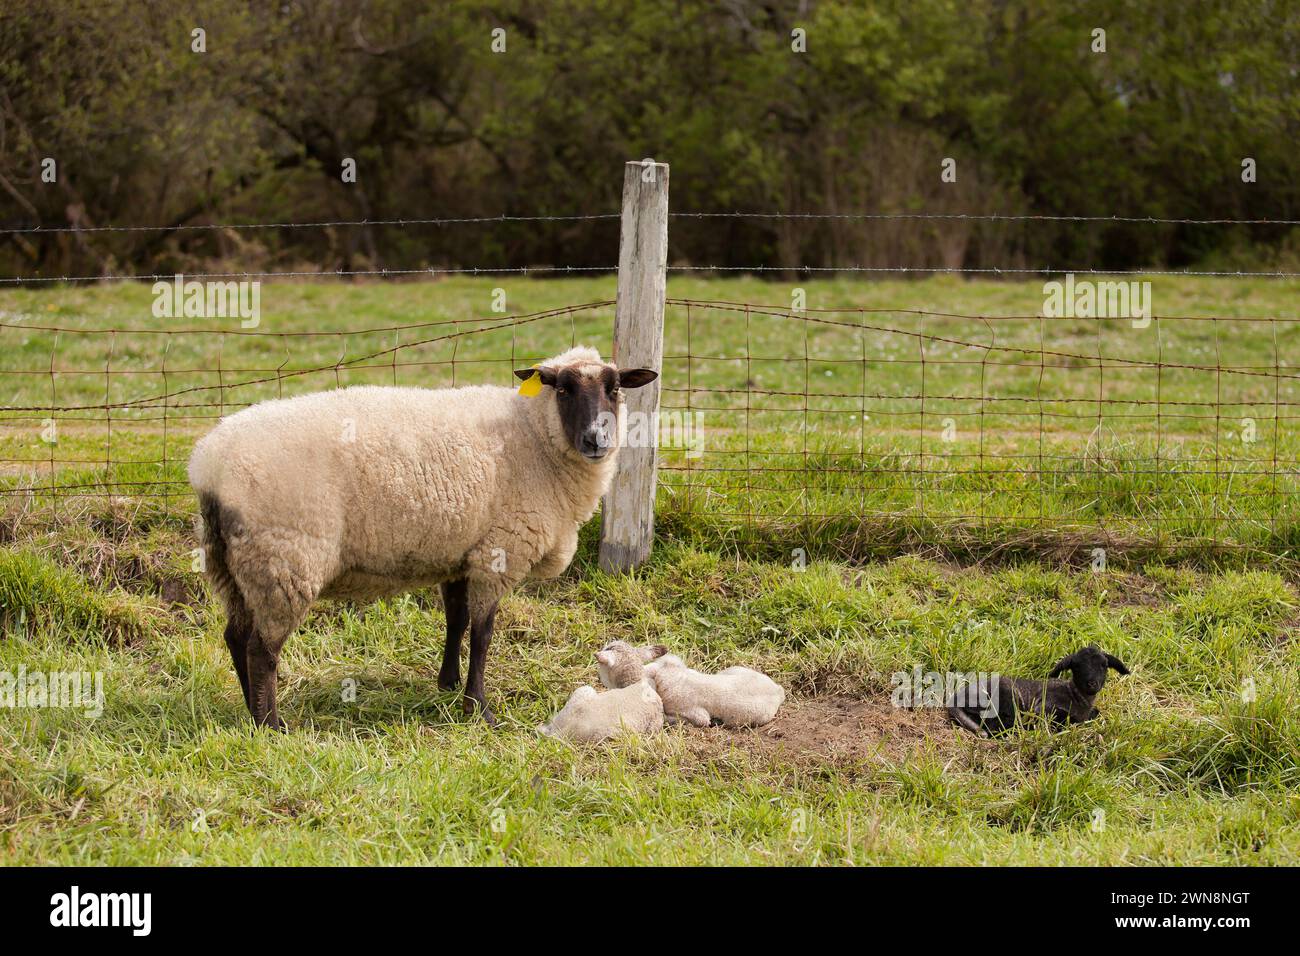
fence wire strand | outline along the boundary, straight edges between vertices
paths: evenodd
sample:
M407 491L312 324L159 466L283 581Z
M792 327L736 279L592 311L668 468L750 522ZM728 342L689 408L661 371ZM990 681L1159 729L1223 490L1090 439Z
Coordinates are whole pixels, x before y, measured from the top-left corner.
M262 223L176 223L149 225L91 225L87 224L47 225L36 224L0 225L0 234L124 233L310 229L352 227L395 227L465 225L497 225L505 223L569 222L617 220L621 213L606 213L553 215L505 215L470 217L431 217L281 221ZM809 213L718 211L673 211L669 218L693 219L803 220L826 221L956 221L1112 223L1167 225L1300 225L1300 220L1283 218L1197 218L1108 215L882 212Z
M670 298L667 303L660 420L652 425L660 444L660 502L668 517L730 540L806 549L815 530L856 553L889 550L910 539L1004 542L1048 534L1106 546L1138 541L1169 548L1188 542L1286 555L1300 547L1296 508L1300 443L1289 423L1300 418L1300 372L1283 359L1300 323L1287 316L1152 315L1143 329L1121 320L879 307L812 309L708 299ZM512 384L510 371L609 330L607 300L518 315L462 318L344 330L106 327L3 317L0 336L0 499L160 499L166 505L192 496L182 470L190 446L216 419L262 400L347 384ZM1154 276L1296 279L1290 271L922 266L676 265L669 272L786 275ZM1 227L0 234L186 232L354 227L404 227L619 220L619 213L106 226L21 224ZM1300 225L1300 220L942 213L671 212L675 219L1008 221L1193 225ZM186 273L185 280L397 280L447 276L608 274L614 266L384 268ZM174 273L0 277L0 285L174 280Z

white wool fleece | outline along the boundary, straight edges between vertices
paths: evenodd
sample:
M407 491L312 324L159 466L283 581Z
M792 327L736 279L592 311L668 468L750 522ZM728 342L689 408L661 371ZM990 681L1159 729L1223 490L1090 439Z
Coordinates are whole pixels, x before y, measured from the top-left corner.
M484 386L434 390L404 387L357 386L258 404L225 418L195 446L188 473L195 490L219 501L225 540L224 561L268 643L281 640L298 625L317 596L370 599L468 576L471 614L482 613L524 577L555 577L567 567L576 549L578 528L591 517L615 470L616 453L594 463L583 458L566 440L552 388L527 398L508 387ZM596 350L578 346L542 364L549 366L602 365Z
M727 727L761 726L773 720L785 696L784 689L764 674L738 665L711 675L690 668L676 655L666 655L645 666L646 675L661 696L666 713L670 718L687 721L696 726L707 726L714 718Z
M602 682L611 687L622 687L643 679L652 683L661 699L666 717L673 722L685 721L697 726L708 726L714 719L729 727L761 726L773 720L786 695L784 689L764 674L741 666L731 667L717 674L707 674L688 667L681 658L667 653L664 645L636 648L622 641L615 641L606 645L597 655L598 669Z
M550 722L537 727L539 733L577 742L600 742L625 733L649 735L661 730L664 723L664 707L650 682L640 681L625 688L598 693L592 686L579 687L571 695L564 708L554 716Z

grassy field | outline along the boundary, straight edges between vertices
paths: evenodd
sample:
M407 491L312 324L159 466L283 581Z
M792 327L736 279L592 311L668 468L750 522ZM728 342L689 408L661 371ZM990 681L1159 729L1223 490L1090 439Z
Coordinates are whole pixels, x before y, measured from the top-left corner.
M664 456L664 519L683 531L774 553L795 539L811 554L851 558L920 543L973 554L1023 541L1069 543L1082 531L1128 549L1164 553L1198 542L1289 555L1300 546L1297 497L1300 326L1286 282L1165 278L1150 294L1158 318L1144 329L1125 319L1042 319L1042 283L806 282L806 312L790 314L793 286L745 280L673 279L665 331L665 430L674 445ZM363 382L439 385L483 381L512 382L511 371L582 340L610 351L612 279L541 281L514 278L349 286L326 282L263 286L261 325L248 331L235 320L155 319L149 286L0 292L0 373L16 408L0 418L0 487L75 486L90 493L167 493L188 500L182 465L191 442L222 414L267 397ZM492 312L494 289L503 290L506 314ZM55 418L57 444L42 431Z
M416 595L367 607L322 604L286 647L280 696L289 736L252 735L220 632L221 617L191 565L193 505L182 481L188 447L223 412L260 398L364 381L435 385L493 380L580 340L609 351L613 280L466 279L427 284L264 284L257 335L231 321L154 319L147 285L0 291L1 672L102 671L105 710L0 708L0 857L18 863L1300 863L1300 752L1296 480L1297 322L1244 321L1298 315L1287 283L1172 279L1153 283L1156 323L1040 318L1042 283L808 282L806 313L789 316L789 284L671 278L666 332L665 407L702 415L703 447L665 451L658 546L650 564L632 576L604 576L594 565L596 522L586 528L578 559L561 579L519 591L503 604L487 684L503 726L495 732L462 717L457 698L435 690L443 624L436 597ZM533 734L577 684L596 682L593 652L613 637L666 643L700 667L744 663L771 672L791 693L781 718L764 731L672 730L652 740L576 750ZM891 675L916 668L1043 675L1056 659L1090 641L1126 660L1134 673L1106 685L1101 720L1054 736L1031 726L994 743L957 735L936 713L891 707ZM490 311L496 287L506 290L507 316ZM1094 546L1107 548L1105 570L1089 568ZM590 309L510 321L584 302Z

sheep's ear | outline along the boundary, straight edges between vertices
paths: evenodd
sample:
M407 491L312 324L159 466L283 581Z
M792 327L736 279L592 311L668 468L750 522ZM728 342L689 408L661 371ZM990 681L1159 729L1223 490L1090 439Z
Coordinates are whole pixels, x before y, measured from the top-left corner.
M658 373L652 369L644 368L620 369L618 373L619 377L619 387L626 389L635 389L649 384L658 378Z
M644 663L649 663L663 656L668 653L668 648L664 645L658 644L640 649L640 656Z
M1105 654L1107 666L1121 674L1126 675L1131 673L1125 664L1113 655Z
M515 377L522 381L526 380L535 374L539 375L543 385L554 386L556 379L556 370L544 367L535 367L537 368L516 369L514 372Z
M1053 678L1058 677L1062 672L1073 669L1075 661L1075 655L1072 654L1062 659L1056 663L1049 674L1049 678Z

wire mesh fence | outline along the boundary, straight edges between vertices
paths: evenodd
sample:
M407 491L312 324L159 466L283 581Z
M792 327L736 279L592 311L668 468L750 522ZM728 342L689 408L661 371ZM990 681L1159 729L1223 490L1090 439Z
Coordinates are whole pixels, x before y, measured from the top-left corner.
M857 556L920 545L984 554L1003 549L1237 550L1291 558L1300 550L1297 481L1300 319L1284 316L1143 314L1142 320L908 308L838 308L669 297L665 312L661 408L652 432L660 451L657 521L671 533L797 556L826 552ZM183 466L194 441L222 416L265 399L355 384L440 386L483 383L514 384L511 372L581 342L611 353L614 302L603 300L531 312L342 328L239 328L237 322L182 328L178 319L127 324L0 314L0 505L58 508L70 498L151 501L178 515L192 507ZM767 278L915 274L1243 277L1290 282L1297 272L1177 269L938 268L914 265L803 267L676 264L666 270L676 275L750 273ZM324 280L407 280L383 288L430 288L420 277L599 275L613 266L223 271L186 275L203 283L275 279L268 289ZM600 215L111 226L16 226L5 233L287 230L327 228L434 228L620 219L613 213ZM669 217L698 219L989 220L1217 225L1294 224L1292 220L900 213L820 214L671 212ZM0 287L106 280L172 281L173 275L48 275L0 278Z
M577 342L579 324L610 326L613 301L602 301L530 313L328 331L268 331L219 328L82 327L11 320L0 322L0 375L7 398L0 410L0 495L42 500L57 508L60 499L75 496L159 498L165 500L191 497L183 466L194 441L223 416L260 401L350 385L377 384L437 387L512 381L512 372Z
M1146 320L960 314L917 310L812 310L676 299L668 303L664 413L681 416L691 445L666 449L661 493L696 526L752 546L861 554L926 543L984 553L1001 548L1245 549L1286 555L1300 542L1296 514L1298 374L1285 360L1285 343L1297 343L1295 318L1155 315Z
M1152 315L1143 328L1131 320L971 314L910 309L804 309L747 303L670 298L666 307L662 404L655 432L660 449L659 514L664 530L770 550L868 554L923 543L985 551L1031 541L1161 549L1210 546L1289 556L1300 542L1296 513L1300 374L1287 360L1300 338L1294 318ZM355 384L439 386L513 381L511 372L582 341L609 353L614 302L606 300L530 313L324 331L270 331L227 328L90 327L11 317L0 323L0 496L57 506L69 497L159 499L167 510L189 510L184 464L192 443L220 417L260 400Z

